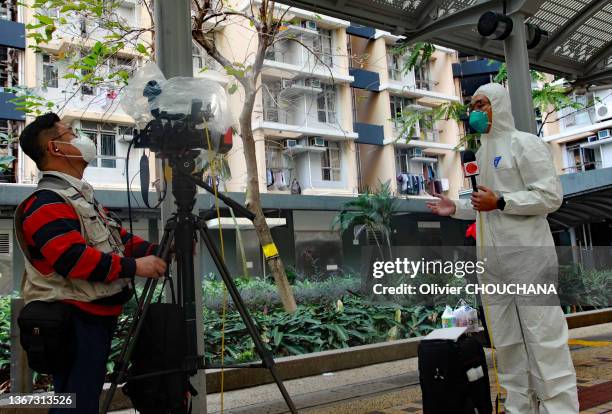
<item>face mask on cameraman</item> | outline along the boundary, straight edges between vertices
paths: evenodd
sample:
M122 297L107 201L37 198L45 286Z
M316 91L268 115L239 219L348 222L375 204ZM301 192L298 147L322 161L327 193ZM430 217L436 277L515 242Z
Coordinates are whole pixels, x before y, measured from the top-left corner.
M92 140L87 136L79 131L78 133L74 134L72 140L68 142L64 141L54 141L55 144L60 144L71 145L77 148L81 154L81 156L76 155L60 154L67 158L82 158L85 162L90 163L97 158L97 151L96 146ZM55 151L58 152L61 151L56 147Z

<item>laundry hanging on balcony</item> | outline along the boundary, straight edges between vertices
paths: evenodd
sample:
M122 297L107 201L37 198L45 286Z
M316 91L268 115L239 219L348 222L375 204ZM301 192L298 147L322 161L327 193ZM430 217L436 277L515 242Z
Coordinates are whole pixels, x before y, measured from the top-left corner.
M288 187L286 181L285 176L282 170L280 170L274 172L274 184L277 189L283 191L287 189Z
M271 169L267 169L266 171L266 175L267 187L271 187L274 183L274 175L272 170Z
M403 194L413 195L417 195L425 190L425 180L423 175L415 174L400 174L397 178L399 188L399 192Z

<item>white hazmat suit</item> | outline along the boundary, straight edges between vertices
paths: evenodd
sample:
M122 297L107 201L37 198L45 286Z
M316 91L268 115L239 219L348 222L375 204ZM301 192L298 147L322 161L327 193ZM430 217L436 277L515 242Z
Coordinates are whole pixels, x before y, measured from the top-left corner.
M545 215L558 209L562 201L562 191L548 147L540 138L517 130L514 125L509 94L503 86L493 83L480 87L473 95L484 95L490 100L492 108L492 124L489 133L481 135L481 146L476 155L480 171L478 183L490 188L505 199L505 209L481 212L477 224L477 244L486 254L488 262L481 283L532 282L548 269L557 270L557 259L552 235ZM483 297L484 304L488 309L488 324L495 345L500 383L509 392L505 404L505 414L572 414L579 413L575 373L568 346L568 328L560 306L537 306L521 304L519 298L506 295L494 299ZM477 215L469 200L455 200L456 210L454 218L476 221Z

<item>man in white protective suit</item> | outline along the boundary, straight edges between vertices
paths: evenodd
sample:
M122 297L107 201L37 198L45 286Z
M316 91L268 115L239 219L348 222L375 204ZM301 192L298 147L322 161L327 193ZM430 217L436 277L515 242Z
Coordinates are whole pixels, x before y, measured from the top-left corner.
M509 94L501 84L491 83L479 88L474 94L470 107L470 125L481 134L481 145L476 155L480 171L478 191L472 194L471 200L452 200L438 194L439 200L427 204L434 214L468 220L477 220L477 243L481 255L487 258L486 270L480 279L481 283L531 283L556 274L558 266L554 243L546 215L558 209L562 202L562 191L548 147L540 138L517 130L514 125ZM500 382L508 394L504 405L506 414L573 414L579 411L575 373L568 345L568 328L560 306L542 306L535 297L526 295L501 295L482 297L495 348Z

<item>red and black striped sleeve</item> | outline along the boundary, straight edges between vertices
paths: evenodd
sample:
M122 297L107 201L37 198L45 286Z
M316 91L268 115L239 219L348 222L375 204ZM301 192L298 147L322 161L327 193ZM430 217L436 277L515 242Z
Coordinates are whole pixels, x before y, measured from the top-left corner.
M151 243L141 238L136 235L130 233L125 229L121 227L121 239L124 246L125 246L124 255L128 257L138 258L146 256L155 254L158 245L154 243Z
M64 277L85 280L92 282L100 282L109 283L119 278L132 278L135 274L136 266L135 259L131 257L122 257L116 254L102 252L95 248L88 246L80 231L80 224L76 211L61 197L53 191L43 190L35 193L24 203L23 232L32 259L32 263L41 273L46 274L54 271Z

